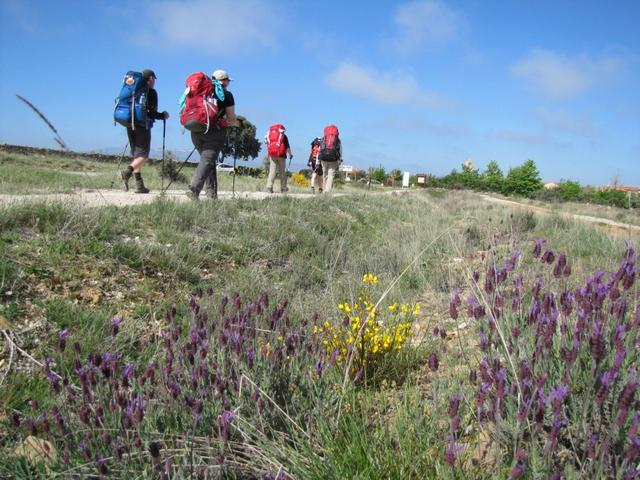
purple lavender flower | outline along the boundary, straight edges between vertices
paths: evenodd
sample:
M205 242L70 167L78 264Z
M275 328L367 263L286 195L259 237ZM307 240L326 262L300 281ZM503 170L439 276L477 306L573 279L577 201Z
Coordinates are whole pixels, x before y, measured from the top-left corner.
M316 367L316 374L320 377L322 376L324 365L324 363L322 359L321 359L317 362Z
M600 376L600 387L597 393L595 398L596 404L601 408L608 394L611 387L615 382L619 373L614 370L609 370Z
M620 429L624 424L628 415L628 411L634 399L637 390L640 384L635 369L632 368L629 373L628 381L620 393L618 401L618 414L616 419L616 423Z
M230 426L234 418L233 412L225 410L222 414L218 416L218 425L220 430L220 434L224 441L228 441L230 434Z
M106 465L104 456L101 452L96 455L96 461L100 475L104 476L109 474L109 471Z
M154 466L158 464L160 455L160 450L161 448L158 442L152 441L149 445L149 451L152 459L152 463Z
M119 332L119 327L123 320L123 318L121 317L113 317L111 320L111 334L114 338Z
M510 479L513 480L520 478L525 474L526 468L524 464L519 462L514 467L511 471L510 475Z
M58 335L58 348L61 353L65 351L66 345L66 340L69 334L67 329L63 329L65 330L60 331Z
M546 263L550 264L554 262L555 257L553 251L549 249L548 248L542 256L541 259L542 263Z
M456 416L457 414L460 402L463 396L462 392L458 392L450 401L448 412L449 417L452 418Z
M432 352L429 357L428 363L429 367L432 372L436 372L438 370L439 364L438 358L435 352Z
M542 247L546 242L546 240L542 239L536 239L535 242L534 248L532 253L535 258L539 257L541 253Z
M80 453L82 454L85 461L89 462L91 457L91 453L85 440L84 439L80 441L79 446Z
M131 364L129 364L124 367L122 375L122 385L124 388L128 388L130 386L129 381L135 373L135 365Z
M464 450L464 446L457 443L455 439L451 433L447 433L446 438L445 460L448 466L454 466L460 454Z

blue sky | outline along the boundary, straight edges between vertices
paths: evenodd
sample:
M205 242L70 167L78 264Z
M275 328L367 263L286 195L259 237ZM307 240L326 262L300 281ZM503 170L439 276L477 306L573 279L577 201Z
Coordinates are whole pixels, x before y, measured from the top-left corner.
M177 105L187 74L221 68L231 73L237 112L256 124L261 138L271 123L285 123L295 155L292 168L301 168L307 157L309 143L330 122L339 126L344 145L345 163L362 168L376 166L444 175L470 158L482 171L490 160L496 160L505 172L529 158L534 159L545 180L573 179L585 184L606 184L615 179L624 184L640 184L640 1L497 1L485 0L449 1L421 0L410 1L210 0L62 1L0 0L0 142L55 148L52 132L14 94L28 98L46 114L72 150L120 149L127 143L124 128L112 125L113 102L127 69L155 69L160 107L173 114L167 123L166 148L191 151L191 143L178 122ZM162 126L154 127L153 149L162 148Z

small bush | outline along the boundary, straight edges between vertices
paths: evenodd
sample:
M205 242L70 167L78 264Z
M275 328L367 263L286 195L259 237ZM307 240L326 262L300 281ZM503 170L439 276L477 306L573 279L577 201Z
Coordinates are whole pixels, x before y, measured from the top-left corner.
M300 186L305 187L309 185L309 180L305 177L303 173L298 172L292 174L291 178L294 183Z
M169 151L165 156L164 162L160 161L157 165L157 168L161 177L168 179L174 182L186 182L187 180L184 174L180 172L180 170L182 163L176 161L172 154Z
M378 369L387 358L399 354L406 342L411 336L411 318L419 313L419 305L396 304L384 305L377 308L371 300L371 290L378 282L377 276L366 274L362 278L365 287L356 300L339 304L338 309L343 317L341 324L334 325L326 321L320 325L315 325L313 330L319 337L328 357L338 365L349 364L355 379L375 377Z

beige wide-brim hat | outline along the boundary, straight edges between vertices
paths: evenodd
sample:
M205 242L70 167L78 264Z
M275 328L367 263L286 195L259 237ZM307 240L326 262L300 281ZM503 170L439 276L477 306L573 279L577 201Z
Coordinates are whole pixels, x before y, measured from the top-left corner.
M229 76L227 72L223 70L217 70L213 72L212 77L218 81L225 80L233 81L233 79Z

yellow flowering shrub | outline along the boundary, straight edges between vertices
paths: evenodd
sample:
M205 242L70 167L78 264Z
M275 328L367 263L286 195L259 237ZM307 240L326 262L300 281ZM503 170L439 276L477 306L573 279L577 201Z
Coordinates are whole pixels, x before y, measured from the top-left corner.
M294 183L300 186L305 187L309 185L309 180L301 173L297 172L292 174L291 178Z
M364 288L355 301L340 303L337 307L344 319L337 326L326 321L322 324L313 326L313 333L319 336L326 354L338 365L346 365L351 359L351 370L354 374L364 369L370 371L376 368L384 358L399 353L413 333L411 328L413 319L419 312L419 305L397 304L375 306L371 299L371 291L378 282L378 277L367 272L362 279Z

